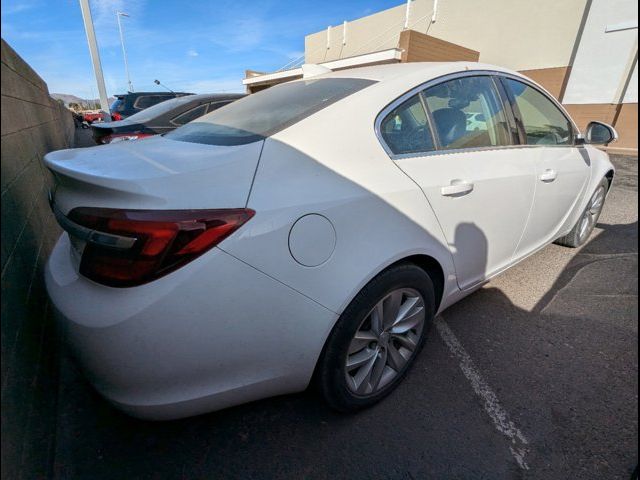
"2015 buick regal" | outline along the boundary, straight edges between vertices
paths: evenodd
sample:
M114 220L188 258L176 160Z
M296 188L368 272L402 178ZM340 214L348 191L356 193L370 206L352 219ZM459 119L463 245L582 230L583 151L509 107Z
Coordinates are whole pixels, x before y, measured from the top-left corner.
M561 106L539 86L516 73L498 67L469 63L413 63L367 67L309 76L246 97L162 136L141 141L49 153L44 160L56 179L51 205L64 230L45 268L47 288L70 348L96 389L112 403L135 416L153 419L179 418L273 395L304 390L312 380L329 403L340 410L355 410L379 401L397 386L420 351L435 314L473 291L493 276L554 241L574 248L584 243L594 228L615 172L606 154L589 144L614 142L616 132L606 124L592 123L583 136Z

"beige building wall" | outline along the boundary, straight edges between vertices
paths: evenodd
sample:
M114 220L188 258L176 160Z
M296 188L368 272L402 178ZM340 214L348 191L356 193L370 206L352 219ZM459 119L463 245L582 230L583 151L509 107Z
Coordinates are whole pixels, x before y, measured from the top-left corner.
M620 136L619 141L611 145L611 150L620 152L637 151L638 145L637 69L638 39L637 21L638 5L636 0L592 0L591 5L580 40L562 101L582 129L591 121L598 120L613 124Z
M305 63L319 63L397 47L400 33L403 29L405 18L405 6L399 6L348 22L346 28L346 36L343 37L344 28L342 24L330 27L329 33L325 30L305 36ZM431 0L416 0L415 19L424 14L426 5L431 13Z
M564 104L582 129L593 119L613 124L620 134L620 139L611 149L637 153L637 0L438 0L434 23L434 0L411 0L407 22L405 2L395 7L305 37L305 62L318 63L397 47L403 50L401 61L427 61L471 59L479 53L478 61L507 67L521 72L539 83Z
M435 0L413 0L410 7L409 28L480 52L480 61L499 65L518 70L528 70L568 66L587 0L542 0L533 2L501 0L439 0L435 23L431 23ZM345 44L343 46L343 25L333 26L330 30L329 48L327 48L327 31L321 31L305 37L305 62L316 63L394 47L398 45L399 36L405 25L406 2L395 7L347 23Z
M638 34L637 25L638 7L637 0L593 0L572 68L571 76L562 102L570 104L618 104L622 100L628 103L637 103L637 87L633 86L625 93L624 88L628 84L634 68L634 58L637 58L638 44ZM636 28L626 28L634 18L636 22Z

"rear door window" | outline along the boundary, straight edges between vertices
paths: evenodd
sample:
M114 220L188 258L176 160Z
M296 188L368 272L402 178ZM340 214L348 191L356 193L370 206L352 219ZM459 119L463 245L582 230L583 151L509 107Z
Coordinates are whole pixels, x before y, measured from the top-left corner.
M407 154L430 151L434 149L434 144L426 113L421 101L419 94L416 94L389 113L382 121L380 125L380 132L385 142L394 155Z
M431 113L435 129L442 149L459 149L493 147L512 145L512 139L506 113L500 96L492 78L488 76L461 77L429 88L424 91L426 104Z
M294 81L275 86L233 102L169 133L165 136L174 140L215 145L238 145L250 143L263 139L294 124L328 106L376 82L372 80L353 78L325 78Z

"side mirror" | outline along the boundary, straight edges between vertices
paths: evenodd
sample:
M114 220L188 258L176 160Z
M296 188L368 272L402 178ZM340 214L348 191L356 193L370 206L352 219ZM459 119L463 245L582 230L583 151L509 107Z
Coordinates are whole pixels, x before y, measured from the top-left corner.
M612 143L618 140L618 134L612 126L601 122L594 121L589 123L586 130L585 139L586 143L596 145L603 145Z

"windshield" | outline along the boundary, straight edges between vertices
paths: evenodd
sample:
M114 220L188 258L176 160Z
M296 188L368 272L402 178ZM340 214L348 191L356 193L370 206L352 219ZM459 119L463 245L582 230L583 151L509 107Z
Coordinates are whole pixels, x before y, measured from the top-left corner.
M239 145L258 141L294 124L343 98L377 82L371 80L348 78L327 78L329 79L302 80L278 85L248 96L202 117L167 134L166 138L182 141L215 145Z
M173 98L161 102L134 114L126 118L126 122L139 123L144 123L167 113L178 107L189 103L193 101L192 96L183 96L181 97Z

